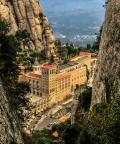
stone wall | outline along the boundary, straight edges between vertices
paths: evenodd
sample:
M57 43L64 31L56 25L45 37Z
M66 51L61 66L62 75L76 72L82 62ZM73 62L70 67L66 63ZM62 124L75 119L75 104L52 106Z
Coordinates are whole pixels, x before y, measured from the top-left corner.
M120 95L120 0L108 0L105 19L102 36L100 45L100 49L98 59L95 77L93 85L93 91L92 102L92 106L97 103L102 102L110 102L112 98L117 96Z

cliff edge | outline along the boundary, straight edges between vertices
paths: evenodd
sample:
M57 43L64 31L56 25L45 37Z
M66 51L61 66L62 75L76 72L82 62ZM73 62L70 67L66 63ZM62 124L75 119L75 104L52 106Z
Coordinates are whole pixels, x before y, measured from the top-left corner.
M0 81L0 144L23 144L23 142L19 128L17 122L12 113L10 110L9 105L9 103L7 99L4 91L3 88L1 80Z
M99 52L97 66L95 74L95 78L93 83L93 87L92 102L91 104L92 106L97 103L104 102L110 102L112 98L120 95L120 0L108 0L107 5L105 20L102 34L100 46L100 50Z

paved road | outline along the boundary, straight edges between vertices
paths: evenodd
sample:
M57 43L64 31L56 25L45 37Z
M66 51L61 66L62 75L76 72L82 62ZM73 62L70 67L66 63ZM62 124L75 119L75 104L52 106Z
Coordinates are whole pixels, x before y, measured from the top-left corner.
M51 123L59 123L59 120L54 118L50 118L48 115L47 117L45 117L43 121L39 123L38 124L35 129L36 130L40 130L40 131L46 128L49 129L47 128L51 128L47 126Z
M59 120L58 119L69 112L71 111L67 110L67 106L71 106L72 100L73 99L69 99L68 103L67 101L65 101L62 103L56 106L51 109L45 114L44 114L37 124L36 125L34 129L35 130L42 130L46 128L47 129L52 128L48 126L50 123L59 123ZM51 119L51 114L53 116Z

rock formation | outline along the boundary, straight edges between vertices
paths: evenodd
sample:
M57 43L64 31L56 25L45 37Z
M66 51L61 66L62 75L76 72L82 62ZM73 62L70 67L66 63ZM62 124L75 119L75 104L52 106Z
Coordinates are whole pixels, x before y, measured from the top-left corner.
M42 51L40 50L45 49L49 52L52 53L55 45L55 37L53 33L52 29L48 21L48 19L44 14L42 9L39 3L39 0L0 0L0 17L5 18L11 25L11 31L13 34L18 30L27 30L31 35L31 40L29 43L29 48L30 48L37 51Z
M93 86L93 87L92 106L97 103L102 102L110 102L112 98L120 95L120 0L108 0L107 5L105 20L103 30L101 41L99 54L98 59L96 72L94 81Z
M20 131L18 127L17 122L14 117L10 110L7 98L6 97L2 86L1 79L0 82L0 144L23 144L23 143Z

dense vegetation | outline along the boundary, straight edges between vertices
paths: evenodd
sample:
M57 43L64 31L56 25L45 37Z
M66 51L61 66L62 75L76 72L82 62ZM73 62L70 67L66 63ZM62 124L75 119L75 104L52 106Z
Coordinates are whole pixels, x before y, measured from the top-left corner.
M0 20L0 77L2 80L3 84L6 94L7 98L8 98L11 110L12 110L17 113L18 117L22 119L22 113L23 107L27 107L28 101L29 100L25 97L28 91L29 91L29 87L28 83L24 82L19 82L19 77L20 71L19 66L20 62L19 58L19 54L21 51L21 47L20 49L21 44L21 40L23 40L22 38L18 36L18 32L15 36L9 34L10 30L10 26L6 21L2 20Z
M119 97L117 97L111 101L111 104L101 103L102 104L97 104L93 107L92 111L88 112L85 116L82 123L81 124L83 128L80 134L80 143L83 144L88 144L86 143L93 144L119 144L120 142L120 132L119 134L120 128L120 101Z

